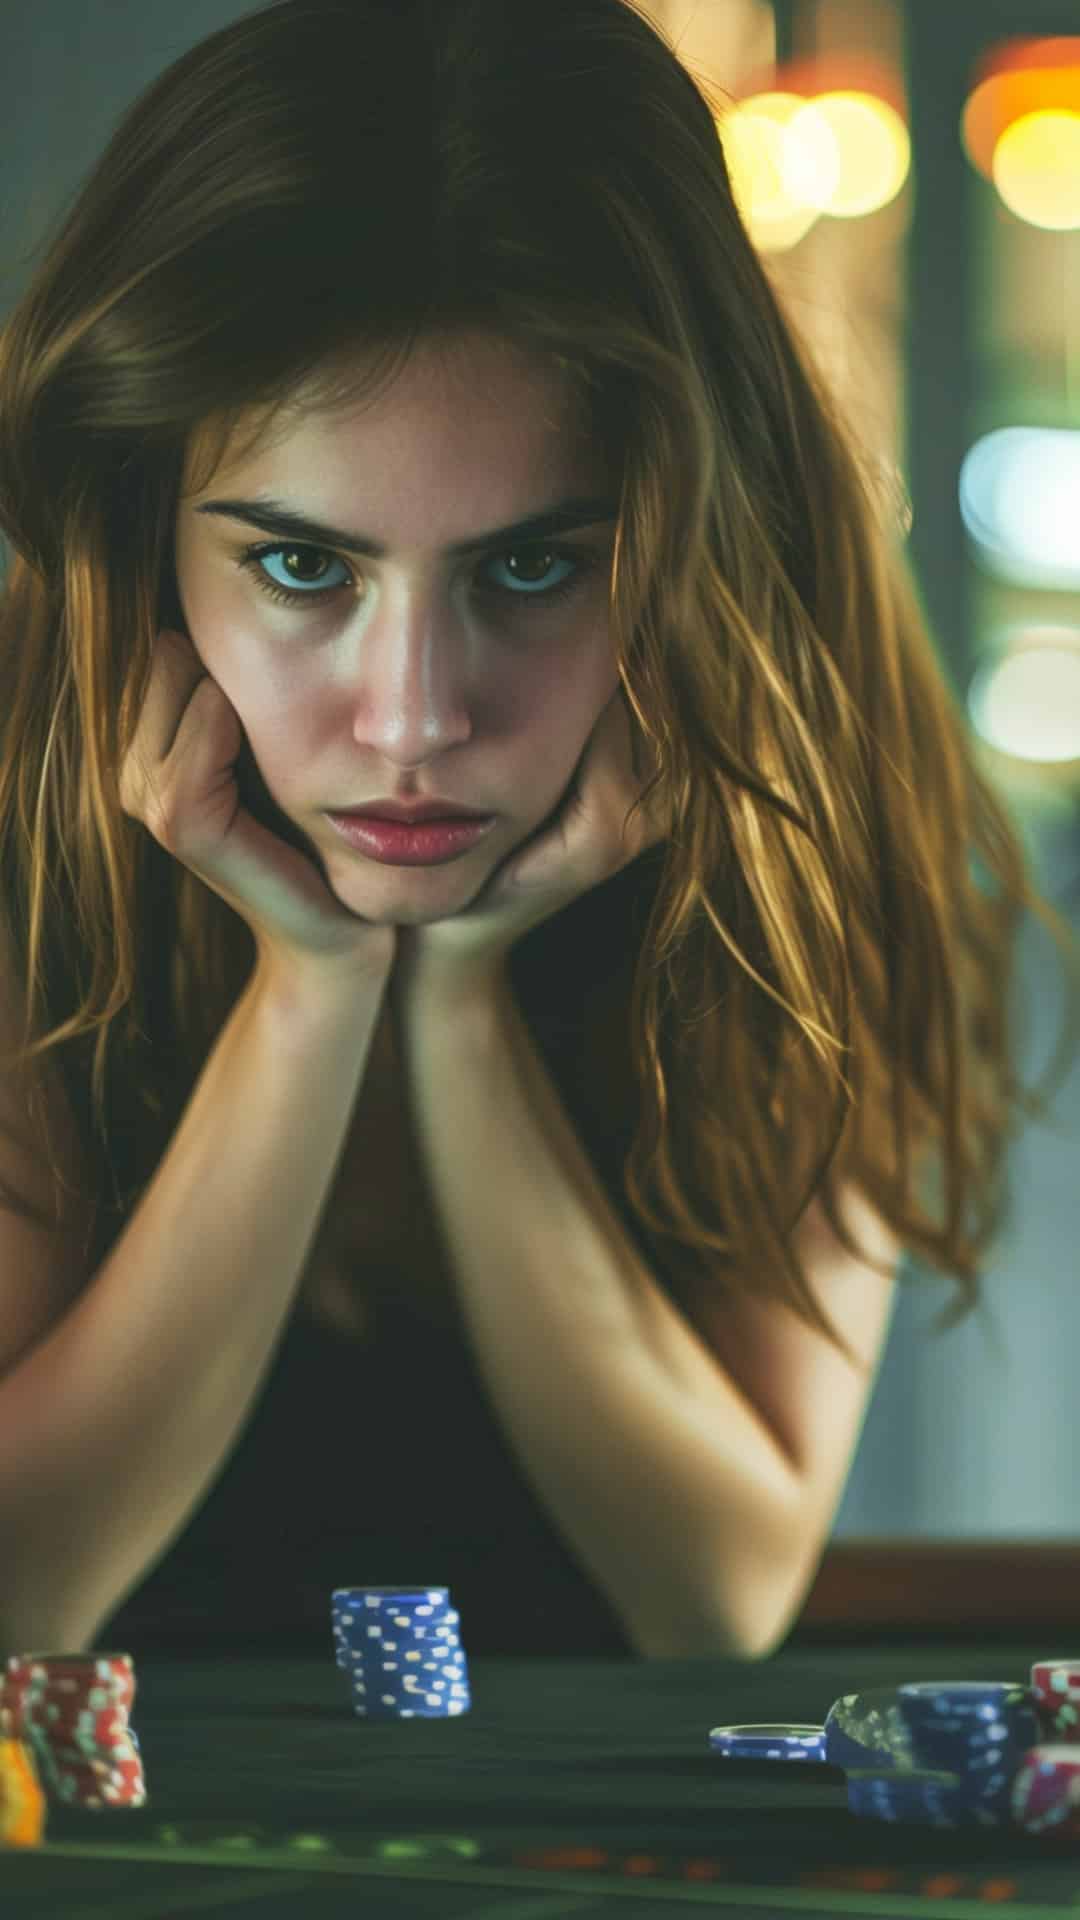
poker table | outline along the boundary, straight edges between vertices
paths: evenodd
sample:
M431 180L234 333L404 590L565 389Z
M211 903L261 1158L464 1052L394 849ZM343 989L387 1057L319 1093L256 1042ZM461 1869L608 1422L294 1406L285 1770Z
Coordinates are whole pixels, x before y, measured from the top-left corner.
M52 1805L40 1848L0 1854L0 1915L6 1920L166 1920L176 1916L251 1916L264 1920L339 1920L339 1916L418 1920L558 1920L558 1916L666 1916L696 1908L751 1915L984 1915L991 1904L1012 1916L1080 1912L1080 1842L1070 1851L1018 1833L891 1825L848 1812L843 1773L827 1765L717 1759L707 1746L711 1726L750 1723L820 1723L841 1694L913 1680L1025 1681L1034 1660L1069 1651L1064 1646L989 1638L788 1646L766 1661L468 1657L471 1709L460 1718L366 1721L355 1715L328 1639L327 1656L139 1656L131 1725L139 1737L148 1798L143 1808L95 1811Z

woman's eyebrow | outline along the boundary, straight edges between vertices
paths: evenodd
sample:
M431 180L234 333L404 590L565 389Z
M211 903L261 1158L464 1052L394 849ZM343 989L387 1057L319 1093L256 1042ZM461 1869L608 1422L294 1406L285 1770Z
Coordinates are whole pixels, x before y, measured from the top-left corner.
M388 550L385 545L361 533L342 530L309 516L279 500L259 496L252 499L219 499L202 504L193 511L245 521L263 531L343 549L367 557L385 558ZM618 518L618 503L610 498L570 498L525 519L451 545L446 551L455 556L471 554L497 545L539 538Z

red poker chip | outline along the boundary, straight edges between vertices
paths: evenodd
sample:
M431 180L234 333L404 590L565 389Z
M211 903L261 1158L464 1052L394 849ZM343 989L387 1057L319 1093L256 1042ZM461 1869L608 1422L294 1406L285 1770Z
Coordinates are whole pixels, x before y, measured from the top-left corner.
M49 1796L66 1804L92 1809L108 1806L141 1806L146 1804L146 1791L140 1755L130 1748L111 1756L90 1756L32 1735L30 1743L43 1785Z
M50 1743L47 1748L48 1759L53 1766L89 1773L103 1779L111 1777L135 1780L141 1779L141 1757L129 1746L110 1755L93 1755L65 1746L54 1746ZM36 1752L41 1752L40 1743L30 1742Z
M16 1738L25 1718L32 1710L35 1715L118 1709L129 1711L134 1700L135 1680L131 1656L122 1654L83 1657L27 1654L9 1657L3 1671L4 1730Z
M43 1654L30 1652L9 1656L5 1664L7 1674L27 1674L44 1679L81 1681L90 1676L122 1684L134 1685L134 1667L130 1655L106 1653L79 1655Z
M3 1676L3 1731L15 1738L31 1713L36 1717L111 1709L131 1710L136 1686L130 1656L122 1655L76 1660L68 1656L28 1656L9 1657Z
M73 1744L105 1748L129 1737L130 1727L126 1713L85 1711L73 1714L53 1714L33 1706L25 1711L23 1717L23 1734L38 1733L54 1741L68 1741Z
M130 1708L136 1693L134 1686L123 1686L88 1676L85 1680L17 1680L12 1684L29 1699L53 1699L58 1702L67 1699L95 1699L104 1705Z
M145 1790L141 1785L112 1781L100 1781L94 1776L87 1776L73 1770L64 1770L59 1776L46 1782L47 1795L60 1803L88 1811L95 1811L128 1807L140 1809L148 1803Z
M1014 1823L1027 1833L1058 1838L1080 1839L1080 1744L1048 1743L1034 1748L1024 1755L1014 1779L1011 1792L1011 1810Z
M113 1692L133 1697L135 1684L134 1669L131 1657L125 1654L107 1654L80 1656L61 1655L23 1654L8 1657L5 1672L8 1681L77 1689L90 1685L101 1685Z
M32 1711L24 1715L22 1725L22 1737L37 1735L56 1741L67 1741L75 1745L106 1748L130 1736L130 1726L125 1717L117 1721L111 1716L86 1715L69 1718L52 1718Z
M52 1799L90 1809L145 1805L146 1791L137 1738L127 1722L135 1691L134 1667L130 1654L60 1655L29 1653L8 1658L0 1680L0 1731L25 1738L35 1757L43 1785Z
M1062 1656L1035 1662L1031 1669L1031 1687L1036 1697L1038 1714L1046 1734L1054 1739L1073 1740L1080 1738L1080 1656L1066 1657Z

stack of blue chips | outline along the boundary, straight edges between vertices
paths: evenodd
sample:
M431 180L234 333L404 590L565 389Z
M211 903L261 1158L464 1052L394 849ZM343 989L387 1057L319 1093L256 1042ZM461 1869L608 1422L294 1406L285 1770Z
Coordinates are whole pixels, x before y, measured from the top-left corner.
M973 1825L996 1826L1004 1823L965 1802L955 1776L922 1770L909 1773L851 1772L846 1780L849 1811L858 1816L901 1824L915 1824L941 1828L954 1828Z
M846 1770L850 1810L897 1820L930 1818L937 1825L998 1827L1009 1821L1011 1785L1025 1754L1042 1739L1032 1690L1007 1682L916 1682L842 1698L831 1707L824 1727L827 1761Z
M471 1703L465 1657L459 1633L460 1616L451 1606L447 1588L365 1587L332 1591L332 1624L337 1665L349 1676L353 1710L360 1718L381 1719L455 1717L470 1710Z
M823 1725L778 1725L716 1727L709 1732L709 1745L714 1754L729 1759L830 1764L846 1772L849 1809L853 1814L898 1822L916 1822L939 1826L1003 1826L1009 1822L1012 1783L1026 1755L1042 1738L1033 1690L1008 1682L914 1682L845 1696L832 1705Z

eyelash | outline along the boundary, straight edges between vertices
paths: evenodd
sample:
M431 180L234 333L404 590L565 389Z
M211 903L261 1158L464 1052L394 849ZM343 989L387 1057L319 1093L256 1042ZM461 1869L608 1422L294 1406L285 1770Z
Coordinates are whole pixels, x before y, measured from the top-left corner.
M517 557L536 553L574 563L575 571L567 579L549 588L537 588L532 593L501 587L488 587L486 592L516 604L549 606L574 592L601 563L589 550L539 542L510 548L487 556L482 566L511 554ZM329 550L307 543L289 542L265 543L245 547L237 561L238 566L250 573L257 586L272 599L290 606L321 604L353 583L352 579L334 587L307 591L287 589L268 578L259 563L266 558L284 553L315 554L337 559ZM345 561L338 561L350 571Z

